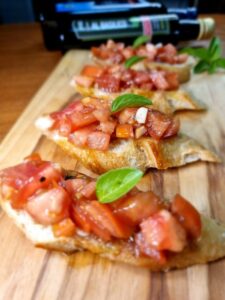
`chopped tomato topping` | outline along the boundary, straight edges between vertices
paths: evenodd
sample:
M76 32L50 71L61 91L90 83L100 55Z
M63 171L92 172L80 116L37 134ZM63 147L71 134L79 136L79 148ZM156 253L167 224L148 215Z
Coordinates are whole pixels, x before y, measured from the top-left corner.
M166 79L162 72L157 71L153 71L150 75L151 80L154 84L156 88L156 89L163 90L167 90L169 88L169 84Z
M94 131L89 134L87 140L87 145L89 148L99 150L104 151L108 149L110 140L110 136L109 134L98 131Z
M137 108L126 108L124 109L119 113L118 120L120 124L134 124L135 120L135 116L137 111Z
M96 126L94 125L89 125L91 126L86 126L83 128L77 130L72 133L69 137L69 141L73 143L75 145L79 147L83 147L88 145L87 144L89 134L96 130Z
M73 112L69 117L71 121L72 125L72 129L73 131L77 129L91 124L96 122L97 120L95 116L94 116L92 112L86 112L88 113L82 112Z
M74 75L74 80L77 84L88 88L92 86L94 82L94 78L86 76L81 76L83 75L77 76L79 75L75 76Z
M108 121L109 117L110 117L110 113L109 109L100 108L102 109L97 109L93 111L93 114L97 120L101 122L105 122Z
M116 137L119 138L132 138L134 137L133 126L129 124L118 124L116 127Z
M51 225L59 222L68 217L68 209L70 201L69 197L66 191L62 187L57 187L41 193L30 198L26 203L25 208L32 217L39 223L45 225Z
M120 88L120 80L111 75L103 75L97 78L96 78L95 82L98 88L103 90L107 92L119 92Z
M64 136L68 136L71 133L72 129L72 123L70 119L65 116L65 117L62 118L55 121L52 127L52 129L57 129L59 131L60 135Z
M171 205L171 209L172 213L176 216L181 224L185 229L190 237L193 238L198 238L201 234L201 220L200 215L198 212L191 203L186 200L181 196L177 194L172 201Z
M111 134L114 132L116 125L116 121L108 121L104 122L100 122L99 126L98 127L99 130L106 133Z
M152 110L153 111L149 111L147 117L147 129L150 136L156 139L161 139L169 127L171 125L172 121L171 117L162 113L158 111Z
M186 245L187 242L186 237L186 233L184 229L176 219L168 210L162 210L151 216L145 220L140 224L141 231L143 235L143 238L146 244L155 249L160 251L163 250L168 250L176 252L182 251Z
M81 196L81 192L85 187L88 183L88 180L83 178L76 178L72 179L69 179L65 181L65 188L73 200L77 198L79 199L82 195Z
M82 224L82 228L89 227L89 230L106 241L111 239L111 237L123 238L127 238L130 236L131 232L126 225L123 225L113 214L109 207L109 206L100 203L96 201L83 201L78 203L74 206L75 214L75 222L76 220ZM79 213L83 218L78 221L76 213L79 211ZM88 223L91 226L87 226ZM80 214L80 210L82 213Z
M165 207L165 206L156 195L152 192L139 192L131 196L127 196L121 200L116 201L113 205L113 211L115 215L121 218L127 222L131 225L138 225L141 221L154 214L160 210Z
M92 200L96 199L96 181L91 181L82 188L81 193L83 196L89 199L93 199Z
M67 218L61 221L62 222L57 223L52 226L53 232L56 237L70 237L74 235L76 230L76 227L74 223L70 218Z
M178 74L174 72L167 72L165 75L165 77L169 86L170 91L171 90L174 90L179 88L179 83Z
M85 65L81 72L82 77L83 76L94 77L98 77L102 75L104 71L105 70L101 67L96 65Z

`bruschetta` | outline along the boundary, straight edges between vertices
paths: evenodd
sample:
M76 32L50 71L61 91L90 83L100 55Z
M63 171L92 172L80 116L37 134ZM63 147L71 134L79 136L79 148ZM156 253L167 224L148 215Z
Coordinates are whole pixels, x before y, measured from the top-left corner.
M117 43L112 40L108 40L106 44L103 44L98 47L91 47L91 56L94 62L101 65L120 65L125 63L133 57L141 57L145 58L139 63L135 64L130 68L135 69L148 69L165 70L177 73L179 82L184 83L190 79L191 69L194 62L193 58L185 54L179 54L175 46L169 43L165 45L159 44L155 45L151 43L142 44L136 47L134 46L126 46L122 43Z
M19 165L0 171L0 202L3 209L13 220L16 224L36 246L71 254L77 251L89 251L112 260L148 268L153 271L159 271L190 266L194 264L201 264L221 258L225 255L225 227L205 216L201 216L192 204L179 195L174 196L171 202L163 201L151 191L141 191L141 181L137 186L133 185L121 196L108 203L102 203L103 198L99 197L99 191L108 184L107 195L116 191L111 188L121 169L116 171L115 177L105 173L103 178L93 179L79 173L64 171L58 164L40 160L39 155L32 155ZM124 177L120 177L122 185ZM113 179L112 183L109 178Z
M73 76L70 83L75 89L78 92L84 96L99 97L110 102L119 95L126 93L132 93L142 95L151 99L153 103L154 108L166 113L170 113L181 110L205 110L205 105L196 99L189 95L186 91L179 89L179 84L177 74L174 72L162 70L139 70L127 69L123 66L111 66L105 67L94 65L85 65L80 74Z
M36 120L36 127L40 129L45 135L61 147L64 151L82 162L88 168L97 173L102 173L114 168L127 167L134 167L143 170L150 168L164 169L181 166L195 161L202 160L214 162L218 162L219 158L213 153L203 147L196 141L185 135L179 133L179 122L174 116L165 114L149 107L126 107L114 113L111 112L112 107L108 106L108 102L95 98L86 97L71 103L61 111L55 112L47 116L42 116ZM133 96L127 93L128 99ZM123 98L121 102L123 105Z

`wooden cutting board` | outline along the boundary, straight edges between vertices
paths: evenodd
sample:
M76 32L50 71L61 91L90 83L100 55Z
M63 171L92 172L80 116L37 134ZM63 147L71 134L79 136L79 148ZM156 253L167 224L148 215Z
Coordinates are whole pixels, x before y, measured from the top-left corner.
M132 300L156 299L187 300L224 299L225 265L225 259L211 264L194 266L184 270L178 270L165 273L152 273L145 269L134 267L120 263L113 263L89 253L78 253L69 257L65 255L36 248L29 242L4 213L0 210L0 239L1 243L0 252L1 257L0 280L0 299L9 300L17 299L58 300L109 299ZM29 105L3 141L0 147L0 169L21 162L24 157L33 151L37 151L41 154L43 159L49 159L59 162L66 168L80 167L77 162L68 158L54 144L43 137L33 125L38 116L61 108L75 95L74 91L69 82L72 75L79 72L82 66L87 60L88 52L82 51L70 51L63 58L49 78L31 101ZM163 171L151 171L150 176L152 189L158 194L170 199L175 193L179 192L197 206L200 211L217 219L225 222L225 167L223 163L217 164L199 162L182 168ZM205 75L193 76L191 80L186 86L195 96L207 104L209 110L200 114L191 112L179 114L182 124L182 130L197 139L204 145L217 153L225 162L225 74L221 73L209 76Z

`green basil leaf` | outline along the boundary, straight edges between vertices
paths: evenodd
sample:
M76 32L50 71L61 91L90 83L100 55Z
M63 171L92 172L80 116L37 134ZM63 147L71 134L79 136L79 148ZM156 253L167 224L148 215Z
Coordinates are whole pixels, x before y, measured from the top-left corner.
M126 68L129 68L133 65L139 62L140 61L144 60L146 57L144 56L134 56L130 57L130 58L126 60L124 64Z
M216 66L218 68L225 68L225 58L219 58L213 62Z
M150 41L151 39L151 37L149 36L143 35L138 37L134 40L133 44L133 48L137 48L143 44L144 44Z
M135 107L147 105L151 105L152 103L153 102L149 99L143 96L134 94L123 94L114 99L113 103L112 101L111 111L114 112L120 111L122 109L128 107Z
M132 189L139 181L143 175L143 172L137 169L133 168L123 168L119 169L111 170L110 171L104 174L99 177L98 178L96 185L96 194L99 201L99 202L104 203L110 203L116 200L124 195Z
M194 68L194 73L199 74L197 73L202 73L209 70L210 66L210 64L206 61L202 60L198 62Z
M178 52L181 53L186 53L192 56L202 59L207 60L208 58L208 50L204 48L184 48Z
M217 37L213 37L208 48L208 57L210 61L212 61L221 57L222 53L221 42L219 38Z

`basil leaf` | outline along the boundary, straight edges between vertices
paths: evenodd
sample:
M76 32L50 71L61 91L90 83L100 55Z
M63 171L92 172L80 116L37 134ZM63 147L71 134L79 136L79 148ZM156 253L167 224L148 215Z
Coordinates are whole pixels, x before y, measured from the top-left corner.
M150 41L151 39L151 37L150 36L142 35L144 36L140 36L135 39L133 43L133 48L137 48L143 44L144 44Z
M193 56L201 59L206 59L204 60L208 59L208 50L204 48L183 48L183 49L178 52L181 53L186 53Z
M96 194L99 201L99 202L104 203L110 203L116 200L124 195L134 187L139 181L143 175L143 172L137 169L133 168L122 168L120 169L110 170L110 171L100 176L97 181L96 186Z
M152 103L153 102L149 99L143 96L134 94L123 94L119 96L112 102L111 111L114 112L120 111L122 109L128 107L136 107L146 105L151 105Z
M196 74L204 72L209 70L210 66L210 65L207 61L201 60L201 62L200 60L194 68L194 73L196 73Z
M130 58L126 60L124 64L126 68L129 68L133 65L139 62L140 61L144 60L146 57L144 56L134 56L130 57Z
M219 58L213 62L216 66L218 68L225 68L225 58Z
M217 37L213 37L210 43L208 50L208 58L211 62L212 61L221 57L222 54L221 43L220 39Z

